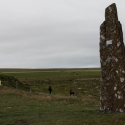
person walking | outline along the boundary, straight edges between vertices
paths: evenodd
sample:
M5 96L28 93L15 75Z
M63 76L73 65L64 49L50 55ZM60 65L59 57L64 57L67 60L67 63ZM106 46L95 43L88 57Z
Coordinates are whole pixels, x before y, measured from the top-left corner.
M50 94L51 94L52 90L51 86L50 85L48 89Z

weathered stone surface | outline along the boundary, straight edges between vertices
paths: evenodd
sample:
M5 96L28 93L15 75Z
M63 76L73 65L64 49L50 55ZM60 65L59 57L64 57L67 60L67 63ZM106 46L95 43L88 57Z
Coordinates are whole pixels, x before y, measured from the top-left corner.
M125 50L123 40L123 36L121 23L118 21L117 10L115 3L112 4L106 8L105 13L105 21L101 24L100 29L100 60L102 72L101 70L102 77L101 82L101 93L100 102L101 102L100 106L100 110L109 110L121 112L125 112Z

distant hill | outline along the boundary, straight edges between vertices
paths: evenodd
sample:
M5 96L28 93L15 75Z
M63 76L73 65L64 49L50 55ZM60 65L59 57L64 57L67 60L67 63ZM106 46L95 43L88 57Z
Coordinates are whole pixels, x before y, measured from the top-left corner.
M33 71L51 71L62 70L60 71L65 70L101 70L101 68L40 68L36 69L32 68L0 68L0 73L5 72L20 72Z
M0 74L0 79L2 83L2 85L3 85L15 88L21 90L30 91L30 87L29 86L24 84L21 82L16 78L12 76L8 76L6 75Z

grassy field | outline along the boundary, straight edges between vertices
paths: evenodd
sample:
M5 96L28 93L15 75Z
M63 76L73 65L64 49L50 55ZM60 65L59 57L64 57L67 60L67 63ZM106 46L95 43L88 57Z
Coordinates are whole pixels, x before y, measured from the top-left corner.
M25 91L18 89L2 85L0 88L0 125L125 125L125 113L119 113L99 112L99 108L100 102L99 103L100 93L100 69L0 69L1 74L9 75L13 76L17 78L24 84L29 85L32 91ZM75 92L75 96L69 96L69 90L71 89ZM51 95L49 94L48 89L49 86L52 86L53 90Z

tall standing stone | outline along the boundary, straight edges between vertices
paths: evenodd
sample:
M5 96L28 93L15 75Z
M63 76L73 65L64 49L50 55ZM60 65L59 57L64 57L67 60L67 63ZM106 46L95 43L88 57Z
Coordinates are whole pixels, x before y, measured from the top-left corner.
M100 57L101 69L102 69L101 73L102 77L101 81L101 85L100 110L108 110L121 112L125 112L125 49L123 41L123 35L121 23L118 20L117 10L115 2L105 9L105 21L101 24L100 29Z

